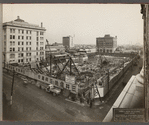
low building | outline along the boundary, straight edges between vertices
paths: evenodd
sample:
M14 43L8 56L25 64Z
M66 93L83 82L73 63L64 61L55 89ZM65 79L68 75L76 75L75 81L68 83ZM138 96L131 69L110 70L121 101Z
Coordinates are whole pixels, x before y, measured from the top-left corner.
M104 37L100 37L96 38L96 50L97 52L106 53L113 53L115 50L117 46L117 36L113 37L112 37L109 35L105 35Z
M61 44L63 43L55 43L57 42L54 43L50 45L46 45L45 48L45 54L46 58L49 57L50 54L55 55L55 54L64 53L65 51L65 47Z

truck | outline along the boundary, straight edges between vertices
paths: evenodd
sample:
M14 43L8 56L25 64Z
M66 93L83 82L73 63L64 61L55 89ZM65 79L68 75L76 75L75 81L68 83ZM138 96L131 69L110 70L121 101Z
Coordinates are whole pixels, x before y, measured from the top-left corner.
M61 91L61 89L55 87L51 84L47 86L49 87L46 88L46 92L52 93L53 95L54 96L59 95Z

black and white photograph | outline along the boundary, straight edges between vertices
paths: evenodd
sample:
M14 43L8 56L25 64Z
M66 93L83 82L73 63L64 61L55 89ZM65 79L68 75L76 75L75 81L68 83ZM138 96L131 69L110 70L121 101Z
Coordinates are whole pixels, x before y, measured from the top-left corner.
M149 64L148 56L149 32L149 4L49 4L37 4L0 4L2 18L0 23L2 31L1 35L2 47L2 107L2 120L12 122L16 121L51 122L148 122L148 84L149 78L148 74Z

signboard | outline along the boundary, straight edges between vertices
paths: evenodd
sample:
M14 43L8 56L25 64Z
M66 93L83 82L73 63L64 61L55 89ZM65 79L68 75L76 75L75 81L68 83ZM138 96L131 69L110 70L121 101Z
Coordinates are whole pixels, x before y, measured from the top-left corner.
M65 75L65 82L73 84L75 84L75 76Z
M144 109L136 109L126 108L128 109L124 108L114 108L113 111L113 120L116 122L141 122L145 121L145 113L144 115L145 111Z

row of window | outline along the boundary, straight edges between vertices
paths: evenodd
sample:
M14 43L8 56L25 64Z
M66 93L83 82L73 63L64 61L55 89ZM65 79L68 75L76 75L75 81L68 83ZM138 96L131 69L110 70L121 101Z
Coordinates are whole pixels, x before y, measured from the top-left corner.
M25 49L24 47L18 47L18 51L24 51ZM13 51L15 51L15 47L10 47L10 52ZM26 52L27 51L30 51L31 49L31 47L26 47ZM45 47L40 47L40 50L43 50L44 48ZM36 47L36 50L38 50L38 47ZM22 43L22 45L23 45L23 44Z
M25 55L22 53L18 53L18 57L23 57ZM15 58L15 54L10 54L10 58ZM31 56L33 54L29 53L26 53L26 56ZM40 55L44 55L44 52L40 52ZM38 55L38 52L36 52L36 55Z
M20 29L18 29L18 33L20 34L20 33L24 34L24 30ZM31 34L32 33L31 30L26 30L26 34ZM15 33L15 29L12 29L11 27L10 32L11 33Z
M26 56L31 56L31 53L26 53Z
M10 29L10 33L15 33L15 29Z
M39 41L39 37L36 37L36 41ZM40 40L44 40L44 37L40 37Z
M40 45L44 45L44 42L40 42ZM36 42L37 47L39 44L39 42Z
M44 32L40 32L40 35L44 35ZM36 31L38 37L39 33L37 30L37 33Z
M14 46L15 45L15 41L10 41L10 46Z
M18 42L18 45L24 45L24 42ZM26 45L31 45L31 42L26 42Z
M10 39L15 39L15 35L10 35ZM26 36L26 40L31 40L31 36ZM24 36L18 36L18 39L22 39L23 40L24 39ZM44 37L40 37L40 40L44 40ZM39 41L39 38L37 37L36 40ZM6 38L4 38L5 40ZM5 37L6 37L6 36Z
M110 53L112 53L112 50L107 50L109 49L106 50L102 49L104 50L100 49L100 52L104 52L105 54L105 52Z
M25 30L19 29L18 28L18 33L20 33L24 34L25 32ZM26 30L26 34L31 34L33 32L30 30ZM11 33L15 33L15 29L12 29L11 27L10 32ZM40 35L44 35L44 32L40 32ZM37 31L37 37L39 35L39 31Z
M44 47L40 47L40 50L44 50ZM36 47L36 50L38 50L38 47Z

